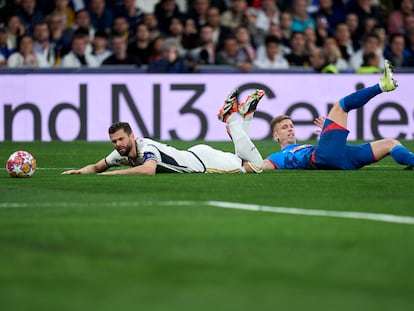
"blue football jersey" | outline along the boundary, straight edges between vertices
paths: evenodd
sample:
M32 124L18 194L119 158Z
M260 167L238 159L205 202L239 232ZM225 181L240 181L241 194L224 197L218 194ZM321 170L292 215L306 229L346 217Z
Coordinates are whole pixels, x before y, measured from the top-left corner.
M281 151L271 154L266 158L272 162L276 169L314 169L314 167L311 163L311 159L312 153L315 148L315 145L301 144L294 144L284 147Z

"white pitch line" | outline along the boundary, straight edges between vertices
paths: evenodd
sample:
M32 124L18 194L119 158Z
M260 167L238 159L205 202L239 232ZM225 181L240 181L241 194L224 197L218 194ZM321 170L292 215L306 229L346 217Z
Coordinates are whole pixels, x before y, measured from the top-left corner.
M228 202L214 201L147 201L143 202L137 201L114 201L112 202L54 202L30 203L4 202L0 203L0 208L4 209L9 208L37 208L46 207L50 208L69 207L89 207L98 206L103 208L114 207L135 207L153 205L185 206L200 205L232 209L260 212L265 212L296 215L306 216L327 217L366 220L402 224L414 224L414 217L379 213L370 213L346 211L338 211L324 210L269 206L263 205L249 204Z
M213 201L206 201L205 205L224 208L245 210L252 211L268 212L275 213L290 214L308 216L333 217L338 218L345 218L375 221L404 224L414 224L414 217L388 214L376 213L353 212L345 211L333 211L325 210L307 209L283 207L277 207L260 205Z

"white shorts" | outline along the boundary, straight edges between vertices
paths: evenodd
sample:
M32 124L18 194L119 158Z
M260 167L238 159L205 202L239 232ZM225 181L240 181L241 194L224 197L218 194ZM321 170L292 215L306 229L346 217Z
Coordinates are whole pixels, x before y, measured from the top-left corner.
M201 144L202 145L197 145L190 148L188 150L196 155L205 167L207 173L242 173L242 160L236 155L232 153L228 152L224 152L213 148L207 145Z

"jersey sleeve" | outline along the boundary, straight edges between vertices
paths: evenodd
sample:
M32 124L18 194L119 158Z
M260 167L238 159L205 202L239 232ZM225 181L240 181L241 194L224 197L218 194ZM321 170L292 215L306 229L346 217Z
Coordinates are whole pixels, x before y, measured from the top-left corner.
M143 157L143 163L144 163L149 160L154 160L157 162L159 161L157 160L161 157L159 151L155 146L151 145L147 145L142 149Z
M128 157L124 156L121 156L117 150L115 150L109 154L105 159L106 164L110 167L124 165L128 165Z
M273 165L276 170L280 169L279 168L278 164L277 166L278 157L278 153L272 153L274 154L270 154L267 158L268 161L269 159L269 162Z

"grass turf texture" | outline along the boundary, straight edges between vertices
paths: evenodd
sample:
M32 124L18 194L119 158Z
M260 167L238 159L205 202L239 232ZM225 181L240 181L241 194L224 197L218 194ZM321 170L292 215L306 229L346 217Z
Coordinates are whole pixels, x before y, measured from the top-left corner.
M374 310L410 310L414 304L414 274L412 270L414 259L414 225L385 223L373 221L304 216L222 209L195 203L191 205L167 205L166 201L220 201L315 209L380 213L414 216L414 174L388 159L358 171L286 171L244 175L164 174L153 176L104 176L90 175L60 176L65 168L79 167L98 160L111 151L110 143L55 142L51 143L2 143L0 159L4 165L10 153L21 149L28 150L37 158L39 169L31 179L10 179L3 167L0 171L0 301L2 310L101 310ZM265 155L276 148L273 142L257 142L258 149ZM232 151L232 143L211 143L221 150ZM175 146L184 148L194 144L187 142L171 142ZM414 151L414 142L406 142L409 148Z

